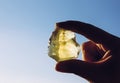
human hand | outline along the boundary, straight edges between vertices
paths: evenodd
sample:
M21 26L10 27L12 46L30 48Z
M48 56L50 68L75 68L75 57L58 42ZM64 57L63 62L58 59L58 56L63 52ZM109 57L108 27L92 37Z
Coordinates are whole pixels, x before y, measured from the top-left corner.
M56 68L57 71L68 73L73 73L82 77L86 79L91 82L96 83L120 83L120 38L117 37L112 35L111 34L104 31L90 24L85 23L77 21L68 21L64 22L60 22L56 24L58 26L65 29L70 30L77 33L82 35L89 39L91 41L86 42L82 44L82 56L84 57L84 61L80 60L74 60L76 59L64 61L57 63Z

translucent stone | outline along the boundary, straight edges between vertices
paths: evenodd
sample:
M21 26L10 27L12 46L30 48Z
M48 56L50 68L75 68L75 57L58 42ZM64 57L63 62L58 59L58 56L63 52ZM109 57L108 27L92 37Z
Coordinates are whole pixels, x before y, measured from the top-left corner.
M60 61L62 61L72 59L76 59L78 57L80 50L80 46L76 41L75 33L71 31L63 29L63 28L56 27L56 28L53 32L49 40L49 44L48 48L49 50L48 55L54 59L59 62Z

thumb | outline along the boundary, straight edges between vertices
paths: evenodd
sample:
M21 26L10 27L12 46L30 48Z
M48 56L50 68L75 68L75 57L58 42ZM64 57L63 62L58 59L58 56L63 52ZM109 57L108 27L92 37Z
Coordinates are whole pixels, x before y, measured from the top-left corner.
M92 63L79 60L66 60L68 61L64 61L57 63L56 68L57 71L68 73L73 73L82 77L90 81L91 80L97 79L96 78L97 73L99 76L98 72L99 74L99 69L100 69L98 64L100 63Z

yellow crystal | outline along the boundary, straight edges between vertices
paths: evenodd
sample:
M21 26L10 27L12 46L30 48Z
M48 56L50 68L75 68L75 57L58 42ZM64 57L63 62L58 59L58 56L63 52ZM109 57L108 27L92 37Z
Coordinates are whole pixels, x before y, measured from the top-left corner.
M70 59L74 59L78 57L80 50L80 46L76 41L75 33L69 30L66 30L62 28L56 27L55 32L54 30L49 40L49 44L48 48L49 50L48 55L54 59L59 62L60 61L69 60Z

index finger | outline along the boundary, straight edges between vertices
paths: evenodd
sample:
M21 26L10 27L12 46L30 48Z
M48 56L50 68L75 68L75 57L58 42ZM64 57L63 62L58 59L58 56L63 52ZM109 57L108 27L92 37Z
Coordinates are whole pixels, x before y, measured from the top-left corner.
M111 49L113 48L113 44L115 48L115 46L119 46L117 45L120 40L119 38L101 29L97 27L90 24L85 23L77 21L65 21L67 22L62 22L56 23L56 27L57 25L58 27L73 31L74 32L78 33L84 36L94 42L99 44L103 44L106 48Z

